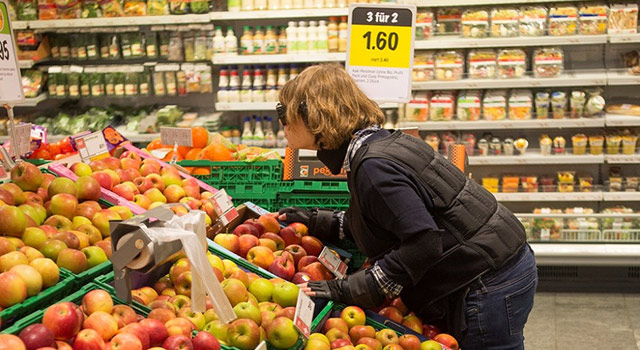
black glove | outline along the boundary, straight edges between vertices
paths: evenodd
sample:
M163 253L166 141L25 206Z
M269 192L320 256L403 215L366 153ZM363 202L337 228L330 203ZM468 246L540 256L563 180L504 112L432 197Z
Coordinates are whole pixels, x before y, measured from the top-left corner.
M317 237L322 240L334 240L338 238L340 223L335 211L328 209L314 208L309 210L297 207L288 207L280 210L279 215L286 214L286 220L282 221L288 224L295 222L303 223L308 227L310 235Z
M380 306L385 300L385 296L378 286L374 276L370 269L366 269L357 272L342 279L336 279L328 281L316 281L308 282L307 285L311 290L316 293L316 297L320 298L324 298L350 305L356 305L368 309Z

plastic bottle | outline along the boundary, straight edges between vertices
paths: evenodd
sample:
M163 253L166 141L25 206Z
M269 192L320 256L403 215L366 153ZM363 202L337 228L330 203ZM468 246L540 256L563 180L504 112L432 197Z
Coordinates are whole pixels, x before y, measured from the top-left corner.
M310 21L309 26L307 30L307 46L309 53L317 53L318 51L318 26L316 21Z
M227 67L223 66L220 71L219 83L217 95L217 102L229 102L229 79Z
M243 72L242 82L240 90L240 102L251 102L252 100L252 89L251 72L249 69L245 69Z
M264 32L262 26L257 26L256 29L255 33L253 37L253 53L257 55L266 53L265 52L265 41Z
M280 8L286 10L291 9L293 6L293 1L291 0L280 0Z
M292 80L296 78L299 73L299 69L298 65L294 64L292 64L290 69L289 76L289 80Z
M233 66L230 68L229 79L228 96L227 98L229 103L235 103L240 102L240 78L238 75L237 67Z
M244 55L248 55L253 54L254 47L253 46L253 34L250 26L244 26L243 34L241 38L241 54Z
M255 127L253 135L253 146L260 147L264 147L265 136L263 131L262 122L262 118L260 117L255 117Z
M287 53L291 54L295 54L297 51L297 27L296 22L292 21L288 21L288 27L286 28L287 46Z
M238 42L232 27L230 26L228 27L227 28L227 33L225 39L225 53L228 55L237 55L238 47Z
M238 12L242 9L241 8L240 0L227 0L227 8L229 12Z
M254 10L254 0L241 0L242 8L243 11L250 11Z
M337 6L336 1L337 0L325 0L325 2L324 4L326 8L335 8Z
M314 8L314 0L303 0L303 4L304 8L309 9Z
M338 52L339 48L339 32L338 25L336 17L330 17L329 23L327 28L328 40L328 52Z
M277 147L277 141L276 136L274 133L272 122L272 118L267 116L265 118L264 145L264 147L269 148L273 148Z
M305 21L299 21L298 23L297 38L296 42L297 52L301 54L307 53L309 52L308 47L308 36L307 38L308 33L307 22Z
M265 87L265 102L277 102L278 98L277 79L277 74L275 66L269 66L267 70L267 77Z
M267 10L268 6L267 0L254 0L254 9L262 11L263 10Z
M339 46L338 51L341 52L346 52L347 49L348 31L347 17L345 16L341 18L341 21L339 25Z
M243 124L243 128L241 136L241 143L242 143L248 146L253 146L253 134L251 126L251 117L247 116L245 116Z
M304 7L304 0L292 0L292 8L295 9L300 9Z
M277 145L278 148L283 148L287 147L288 142L286 141L284 130L281 123L279 121L278 123L278 130L276 135Z
M314 0L314 7L317 8L325 8L325 1L323 0Z
M232 143L237 145L241 143L241 134L240 130L236 127L234 125L231 130L231 141Z
M342 8L348 7L347 6L348 1L346 0L337 0L337 7Z
M264 77L260 68L254 69L254 75L252 89L252 102L265 102L265 82Z
M328 29L326 23L326 21L322 20L319 23L317 30L317 41L316 45L317 49L318 52L323 53L328 52Z
M278 53L278 39L274 30L273 26L269 25L266 28L265 39L265 43L264 45L266 54L274 54Z
M286 27L284 26L280 26L280 29L277 42L278 49L278 53L281 54L286 54L287 52L287 48L288 42L287 38Z
M218 55L225 54L225 39L223 35L222 30L220 26L216 26L215 34L213 38L213 43L214 55Z
M280 8L280 0L268 0L268 9L271 10L279 10Z
M277 80L276 85L277 90L279 90L285 85L288 80L288 75L286 71L286 68L284 64L280 64L282 65L279 65Z

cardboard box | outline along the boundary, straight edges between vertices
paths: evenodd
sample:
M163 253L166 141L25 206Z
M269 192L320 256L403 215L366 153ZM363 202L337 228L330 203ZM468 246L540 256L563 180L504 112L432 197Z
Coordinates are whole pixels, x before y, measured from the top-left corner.
M284 180L346 180L346 172L343 168L339 175L333 175L330 171L315 155L315 151L295 150L287 148L285 154L283 177Z

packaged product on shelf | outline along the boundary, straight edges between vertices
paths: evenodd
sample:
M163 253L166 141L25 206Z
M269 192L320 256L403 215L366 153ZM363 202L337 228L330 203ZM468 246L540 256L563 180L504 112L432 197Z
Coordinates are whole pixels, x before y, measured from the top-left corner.
M107 36L108 50L109 55L108 58L111 59L120 59L122 56L122 52L120 46L120 40L119 35L115 34L110 34Z
M437 92L432 96L429 109L430 115L430 120L435 121L449 121L453 119L454 113L454 105L455 101L453 93L449 92Z
M120 37L121 50L122 56L124 59L128 59L132 58L132 52L131 41L132 37L126 33L124 33L118 37Z
M469 78L474 79L478 79L495 78L497 69L497 56L495 51L491 49L478 49L476 50L470 50L468 56Z
M153 89L154 95L159 96L165 96L167 93L165 86L164 77L164 72L160 72L154 71L153 76Z
M167 95L174 96L178 95L178 89L176 79L176 72L170 71L166 71L168 72L164 72L164 78L166 89Z
M460 26L462 15L462 10L458 8L448 8L442 7L437 10L436 24L437 32L440 34L456 34L460 33Z
M622 139L619 135L613 134L611 134L606 136L606 153L610 155L620 154L620 147Z
M147 5L145 0L124 0L124 6L123 11L125 16L147 16Z
M592 136L589 136L588 141L589 139L589 146L590 154L595 155L601 155L603 152L604 141L604 137L601 135L596 135Z
M475 136L471 133L467 133L462 136L462 141L465 147L466 152L468 156L473 156L475 152L475 148L476 140Z
M514 37L519 35L519 13L517 9L513 8L494 8L491 12L491 37Z
M201 14L208 13L210 8L210 4L209 0L191 0L190 3L190 8L191 12L197 14Z
M485 120L504 120L507 115L507 100L506 96L507 94L505 90L491 90L486 92L482 103L483 112L483 116Z
M564 65L564 55L562 49L558 48L541 48L534 51L533 64L534 77L556 77L563 73Z
M58 19L58 11L56 5L53 3L40 3L39 1L38 8L38 19L41 20L51 20Z
M547 21L548 11L546 7L540 6L531 6L527 7L520 8L519 24L521 36L542 36L546 35L547 27Z
M76 19L82 17L82 4L80 0L72 1L67 1L64 0L60 1L56 1L56 5L58 10L58 19Z
M131 58L138 58L145 57L145 49L142 34L138 32L131 32L133 33L128 33L124 34L129 37L129 41L131 46Z
M499 137L491 137L489 144L489 154L492 155L501 155L502 153L502 143Z
M431 93L427 91L419 91L414 93L410 102L405 106L404 113L404 120L411 122L421 122L429 120L429 105L431 97Z
M184 61L183 48L183 42L180 33L174 33L171 33L168 48L168 60L173 61Z
M60 98L65 98L68 96L67 91L66 78L66 74L57 74L56 81L56 90L55 97Z
M638 137L635 135L630 135L627 130L623 136L622 137L622 154L629 155L635 154L636 152L636 146Z
M176 74L176 82L178 95L183 96L187 94L187 82L186 73L183 71L177 71Z
M609 9L607 5L601 4L591 4L580 7L579 14L579 29L581 35L594 35L605 34L607 33L608 17L608 13Z
M187 62L193 62L195 59L195 39L191 33L188 33L184 35L183 40L184 60Z
M432 34L433 30L434 15L433 11L429 10L424 10L420 9L416 14L416 29L415 40L422 40L430 38Z
M502 192L507 193L513 193L518 192L519 188L520 177L518 176L513 175L511 176L503 176L502 179Z
M537 176L521 176L520 183L521 181L521 187L523 192L538 192L538 181Z
M550 36L558 36L573 35L577 34L578 14L578 9L573 6L556 6L550 8L548 30Z
M114 84L115 95L120 97L125 96L125 74L123 73L116 73L115 76L115 86Z
M49 72L48 77L48 85L47 83L49 97L54 97L56 96L57 82L57 76L60 74Z
M482 114L481 102L482 100L480 91L475 91L471 90L469 91L465 91L460 93L458 97L457 104L457 111L456 115L458 120L471 121L475 121L480 119Z
M83 97L89 97L91 94L91 88L90 75L86 73L84 73L80 75L80 95Z
M572 91L571 93L569 105L570 105L570 118L579 118L583 116L584 108L586 101L586 94L582 91Z
M25 98L32 98L37 96L41 93L44 86L45 80L45 76L43 72L39 70L35 69L30 69L22 74L22 79L23 93Z
M573 135L571 139L572 141L573 154L578 155L585 155L587 150L587 147L588 139L586 135L580 133L580 134Z
M196 65L196 73L200 79L200 93L213 93L213 83L211 69L208 65Z
M441 135L441 141L443 145L444 150L443 154L448 157L449 153L450 147L454 145L456 141L456 139L455 135L450 132L446 132Z
M604 110L605 106L605 99L600 95L602 90L598 88L599 89L594 89L587 91L588 97L583 114L586 116L591 116L599 114Z
M612 192L618 192L623 191L623 179L620 174L619 172L612 172L614 173L610 173L608 181L608 190Z
M488 36L489 28L489 11L482 9L466 9L461 18L461 33L462 37L473 38L483 38Z
M194 61L203 61L207 60L207 45L206 36L204 32L198 32L195 37L194 44L194 58L193 56Z
M71 60L79 60L79 51L81 47L84 48L84 43L83 43L80 35L78 34L74 34L70 35L70 56Z
M624 186L626 192L635 192L638 190L638 186L640 182L640 177L626 177Z
M88 59L91 60L95 60L99 58L99 49L100 51L99 44L98 35L94 33L92 33L87 35L86 40L86 54Z
M180 15L183 14L187 14L190 12L189 1L190 0L169 0L169 8L170 14Z
M200 93L200 77L198 73L196 72L194 67L190 67L189 69L184 69L187 82L187 93Z
M154 16L168 15L170 14L169 7L169 1L167 0L147 0L147 11L149 15Z
M519 138L514 141L514 147L517 152L518 155L524 155L529 145L529 143L527 139L523 138Z
M458 80L462 79L464 71L464 57L461 51L453 50L451 51L442 51L437 53L435 57L435 74L436 80Z
M499 192L499 178L495 177L485 177L483 178L482 179L482 186L488 191L492 193L496 193Z
M498 78L506 79L507 78L520 78L524 76L526 72L526 54L523 50L519 49L504 49L499 51L498 56Z
M98 1L96 0L83 0L82 3L82 18L98 18L103 16L101 8Z
M549 116L550 104L549 92L536 92L535 99L536 119L548 119Z
M551 138L546 134L542 134L540 137L539 142L541 155L550 155L551 153L552 146L553 142Z
M551 104L553 119L563 119L567 113L567 100L566 93L560 91L556 91L551 94Z
M557 192L575 192L575 171L557 171Z
M533 99L532 94L530 90L512 90L508 102L508 115L509 119L517 120L532 119Z
M59 54L59 58L62 60L68 60L71 56L71 47L69 41L69 37L66 35L59 35L61 36L57 36L56 42L57 42Z
M440 143L440 139L437 134L428 134L425 138L425 142L437 152L438 152Z
M511 138L505 138L502 144L504 155L509 156L515 155L514 154L514 140Z
M542 176L540 180L540 184L542 192L556 192L556 186L554 182L554 178L550 176Z
M169 32L165 31L159 33L158 37L159 47L159 54L161 58L168 59L169 57L169 51L171 39L171 36Z
M137 96L139 92L139 88L138 73L132 72L130 72L125 74L125 96Z
M108 96L115 96L115 95L116 73L109 73L105 74L105 95Z
M563 136L558 136L553 139L553 145L554 153L558 155L560 154L564 154L565 153L566 141Z
M489 155L489 142L488 137L482 136L484 137L480 138L477 142L478 150L480 156L485 156Z
M582 192L592 192L593 190L593 177L589 176L580 176L578 177L579 191Z
M430 51L419 51L414 54L413 75L413 82L422 82L429 81L434 79L434 52Z
M38 19L38 2L35 0L17 0L17 19L22 21L29 20L34 20Z
M144 47L146 57L152 59L158 58L158 51L157 32L151 31L153 32L144 33L144 39L145 49Z
M610 217L604 218L601 219L601 224L603 229L607 230L608 229L623 230L638 229L638 219L614 217L616 213L617 214L633 214L634 210L628 207L618 206L619 207L607 208L603 209L600 213L607 214L614 214Z
M120 17L124 16L124 12L120 0L100 0L100 4L102 11L104 17Z
M637 33L638 19L638 4L612 4L609 13L608 34L633 34Z
M90 78L91 90L91 96L94 97L100 97L104 96L104 78L102 74L96 73L92 73Z

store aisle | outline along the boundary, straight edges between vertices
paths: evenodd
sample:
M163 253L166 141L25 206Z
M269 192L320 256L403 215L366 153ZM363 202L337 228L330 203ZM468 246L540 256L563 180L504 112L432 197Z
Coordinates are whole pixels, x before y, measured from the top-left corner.
M573 293L537 293L535 300L535 305L525 329L525 348L529 350L574 350L595 349L640 350L640 294Z

